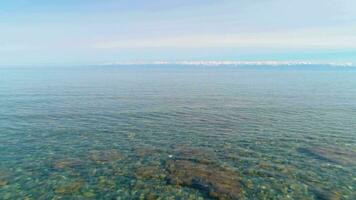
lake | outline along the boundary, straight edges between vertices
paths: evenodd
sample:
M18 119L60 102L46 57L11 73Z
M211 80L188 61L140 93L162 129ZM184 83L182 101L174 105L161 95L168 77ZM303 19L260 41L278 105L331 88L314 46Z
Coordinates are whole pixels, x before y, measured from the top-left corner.
M116 66L0 68L0 199L168 199L356 199L356 68L313 65L299 66L193 66L171 65L124 65Z

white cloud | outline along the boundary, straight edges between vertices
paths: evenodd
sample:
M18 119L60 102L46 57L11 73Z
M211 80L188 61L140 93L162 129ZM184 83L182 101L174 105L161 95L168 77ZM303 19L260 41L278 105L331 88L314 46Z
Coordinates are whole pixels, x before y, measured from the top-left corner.
M103 41L95 44L91 47L99 49L116 49L139 48L196 48L219 47L245 47L290 48L356 48L356 28L348 27L330 27L328 28L291 31L247 34L226 34L204 35L177 36L175 37L149 38L122 40L112 39L108 41Z

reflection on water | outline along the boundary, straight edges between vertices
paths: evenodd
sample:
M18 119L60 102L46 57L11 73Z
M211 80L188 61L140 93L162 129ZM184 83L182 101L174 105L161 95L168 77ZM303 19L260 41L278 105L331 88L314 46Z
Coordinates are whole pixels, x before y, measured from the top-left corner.
M356 183L356 69L336 69L319 66L312 68L229 67L217 68L208 67L154 66L56 69L52 68L14 69L0 69L0 199L215 199L355 199Z

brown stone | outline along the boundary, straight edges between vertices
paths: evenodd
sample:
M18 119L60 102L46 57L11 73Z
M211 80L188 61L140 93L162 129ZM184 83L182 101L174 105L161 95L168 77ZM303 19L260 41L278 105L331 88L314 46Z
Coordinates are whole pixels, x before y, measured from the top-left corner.
M59 194L66 195L75 193L79 191L82 187L84 183L84 182L80 180L76 180L78 181L75 181L67 185L61 186L57 188L56 188L54 192L57 194Z
M139 157L142 158L149 157L153 157L151 156L157 155L163 152L158 149L151 147L140 147L135 149L134 150L135 154Z
M158 195L153 193L150 193L146 195L145 200L155 200L159 198L159 196Z
M0 187L6 186L8 183L6 180L0 180Z
M56 169L64 169L73 168L82 164L83 163L79 160L71 159L64 159L62 160L58 160L54 162L53 167Z
M167 171L169 172L168 181L171 184L179 185L197 189L205 193L212 198L228 200L229 199L239 199L241 194L241 188L239 183L238 176L235 172L212 164L193 162L189 160L171 160L167 162Z
M102 176L98 178L100 179L99 180L98 184L100 188L105 189L114 189L116 186L115 181L111 179L110 179L107 177Z
M162 173L162 169L159 168L159 166L144 166L137 168L135 172L136 177L144 179L159 179L163 177L165 175Z

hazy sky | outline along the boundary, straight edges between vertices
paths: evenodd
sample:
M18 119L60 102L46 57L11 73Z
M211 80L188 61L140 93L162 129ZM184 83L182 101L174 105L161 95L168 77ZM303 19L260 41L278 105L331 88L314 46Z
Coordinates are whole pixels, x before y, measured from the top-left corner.
M148 0L0 0L0 65L43 64L98 64L118 61L187 60L291 60L341 62L356 61L356 0L156 0L152 1Z

